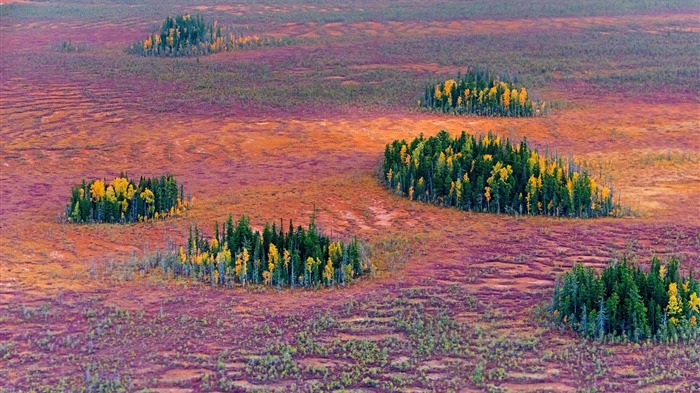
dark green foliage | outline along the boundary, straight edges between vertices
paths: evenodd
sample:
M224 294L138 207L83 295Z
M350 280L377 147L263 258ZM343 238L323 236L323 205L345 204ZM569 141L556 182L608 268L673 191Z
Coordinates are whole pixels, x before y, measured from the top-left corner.
M307 230L300 226L295 229L290 219L288 232L284 233L284 226L266 223L262 232L251 228L248 216L243 216L235 223L230 215L225 225L221 228L216 224L213 238L208 239L195 227L190 229L187 247L181 247L178 254L167 255L153 262L175 277L188 278L218 286L232 286L236 284L263 284L271 286L298 286L311 287L345 285L371 271L371 265L364 255L361 244L355 239L349 242L336 241L320 232L312 218Z
M679 337L688 340L696 340L700 331L697 324L700 317L700 284L693 277L692 270L686 278L678 272L679 260L672 257L668 264L662 265L658 258L654 257L647 273L625 256L621 261L613 261L600 273L579 263L563 276L555 285L553 302L551 306L552 317L556 323L576 331L583 336L600 339L607 337L618 337L635 342L648 339L675 340ZM678 309L674 310L672 298L674 293L680 301Z
M66 208L66 217L69 222L80 223L94 222L123 223L178 216L189 207L189 203L183 199L184 190L181 184L179 189L177 182L173 175L167 174L159 177L147 178L141 177L137 184L123 173L109 184L103 180L94 180L88 183L84 179L81 184L72 188L70 200Z
M387 185L400 194L416 200L457 207L466 210L559 216L594 217L614 214L612 188L598 185L586 170L572 161L540 154L523 140L517 146L490 134L484 137L475 137L462 132L459 138L454 138L444 130L436 136L425 139L422 135L409 143L403 140L386 145L383 172Z
M430 85L426 86L423 100L418 103L423 107L440 111L461 114L470 114L490 116L529 117L543 114L545 109L545 103L533 102L524 87L517 85L506 77L495 75L487 71L469 69L464 77L458 76L456 80L450 79L436 85Z

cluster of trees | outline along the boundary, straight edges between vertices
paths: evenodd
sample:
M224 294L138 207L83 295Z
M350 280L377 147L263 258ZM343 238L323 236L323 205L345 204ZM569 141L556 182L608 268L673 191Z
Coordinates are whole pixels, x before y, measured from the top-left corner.
M650 269L647 273L626 257L619 261L612 261L600 274L591 268L578 263L555 284L554 297L551 307L552 315L556 323L579 332L583 336L599 339L607 337L621 337L626 340L637 341L651 339L677 341L679 337L686 340L696 340L700 331L698 324L700 317L700 284L693 277L692 268L688 277L680 275L678 259L672 258L664 266L656 256L652 260Z
M88 49L86 44L81 43L75 44L70 40L65 41L65 40L60 43L60 44L56 45L56 49L60 52L83 52L87 50Z
M81 185L72 187L71 197L65 212L66 218L69 222L80 223L94 222L123 223L179 216L191 205L184 197L184 187L178 184L174 176L169 174L159 177L147 178L141 177L137 185L123 173L109 183L104 180L82 181Z
M252 230L248 216L243 216L235 223L230 215L227 221L220 229L219 223L215 224L213 237L208 239L196 228L190 228L187 246L180 247L178 255L166 256L158 265L167 273L176 278L183 278L209 283L214 286L230 287L237 284L260 284L269 286L310 287L345 285L374 269L366 257L361 244L355 239L349 242L335 241L318 230L313 216L307 230L300 226L295 229L291 220L286 234L281 221L279 225L266 223L262 232Z
M216 21L212 24L207 24L201 14L194 17L188 15L181 15L174 18L167 17L161 26L161 30L152 34L145 40L137 42L127 49L128 52L145 56L198 56L227 51L231 51L253 46L260 46L285 43L284 41L267 37L236 35L232 33L227 34L224 30Z
M453 138L444 130L436 136L425 139L422 135L409 143L397 140L386 146L383 168L386 184L400 194L412 199L482 212L503 212L536 215L591 217L614 214L612 188L600 185L579 165L572 161L540 154L536 149L531 149L524 138L518 145L512 145L508 139L504 141L490 134L478 138L463 132L459 138Z
M424 97L419 102L419 106L445 112L461 114L471 114L487 116L507 116L514 117L535 116L543 114L546 108L546 102L532 101L525 87L516 86L514 82L486 71L469 69L464 76L458 75L457 79L450 79L436 85L430 85L426 86Z

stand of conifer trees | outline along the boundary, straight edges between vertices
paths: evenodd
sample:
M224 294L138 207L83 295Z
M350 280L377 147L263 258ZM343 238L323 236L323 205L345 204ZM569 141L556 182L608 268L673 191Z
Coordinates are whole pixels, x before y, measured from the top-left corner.
M187 56L198 56L227 51L231 51L254 46L279 45L289 43L282 39L275 39L268 37L238 35L226 32L216 21L212 24L207 24L201 14L194 17L188 15L181 15L173 18L167 17L161 26L160 31L151 34L146 40L137 42L127 49L127 52L146 56L166 56L170 57Z
M125 175L121 174L110 183L103 180L96 180L88 182L83 180L81 185L72 188L70 200L66 208L66 219L71 222L78 223L97 222L122 223L178 216L188 208L189 204L184 197L184 189L182 185L178 186L176 179L170 174L159 177L147 178L141 177L137 185Z
M545 102L532 101L525 87L518 86L513 82L504 77L500 77L487 71L469 69L463 77L458 75L457 80L450 79L438 84L426 86L423 99L419 101L419 106L443 112L489 116L528 117L544 114L546 106Z
M266 223L263 232L252 230L248 217L243 216L235 223L230 215L224 226L215 225L213 238L206 239L197 227L190 228L187 246L182 246L177 254L164 255L159 259L153 261L153 267L158 267L172 277L200 281L216 286L226 286L258 284L280 287L312 287L345 285L372 271L372 266L365 256L361 243L354 239L348 242L335 241L319 231L313 217L307 229L300 226L294 228L291 219L286 234L280 220L280 225Z
M461 209L482 212L502 212L538 215L589 217L605 216L613 213L613 194L611 188L599 185L584 169L569 160L539 154L536 149L531 149L525 140L513 146L508 139L504 141L490 134L478 138L463 132L459 138L452 138L447 132L442 131L436 136L425 139L422 135L409 143L397 140L386 146L383 167L384 178L387 185L398 193L411 199L457 207Z
M595 272L592 268L577 264L556 283L551 307L552 317L557 324L575 331L584 336L599 339L619 337L625 340L636 341L651 339L662 341L697 340L700 335L698 324L700 317L700 284L693 276L692 269L688 277L680 274L678 259L673 258L664 266L656 256L652 260L650 270L646 272L625 257L620 261L612 261L601 273Z

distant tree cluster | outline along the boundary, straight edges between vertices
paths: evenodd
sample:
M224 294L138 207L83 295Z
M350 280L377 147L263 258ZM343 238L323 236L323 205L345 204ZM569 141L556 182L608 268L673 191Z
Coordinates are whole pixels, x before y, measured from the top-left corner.
M607 337L621 337L626 340L637 341L651 339L676 341L680 338L684 340L696 340L700 332L697 321L700 317L700 284L693 278L692 269L688 277L680 275L678 259L672 258L667 265L662 264L658 258L653 257L649 272L645 272L638 266L625 257L621 262L613 261L601 273L595 272L592 268L577 264L558 281L554 290L554 297L551 307L553 320L562 326L577 331L583 336L600 339Z
M189 206L189 202L184 199L184 186L178 184L174 176L169 174L159 177L147 178L141 177L137 185L125 175L121 175L108 183L104 180L96 180L88 182L83 180L81 185L72 188L71 196L65 212L67 221L77 223L101 222L112 223L124 223L177 216L181 215Z
M423 99L419 101L419 106L443 112L462 114L471 114L485 116L527 117L544 114L546 107L546 102L532 101L525 87L515 85L515 83L486 71L474 70L470 69L464 76L458 75L457 79L450 79L436 85L430 85L426 87Z
M409 143L397 140L386 146L383 167L384 178L387 185L398 193L411 199L445 205L481 212L502 212L536 215L592 217L614 214L612 189L608 187L599 185L583 168L572 161L540 154L536 149L531 149L525 139L516 145L491 134L478 138L463 132L459 138L453 138L444 130L436 136L425 139L422 135Z
M300 226L295 229L290 219L288 230L285 234L281 221L279 227L266 223L262 232L252 230L248 217L243 216L235 223L230 215L224 226L215 225L213 238L208 239L196 228L190 230L187 246L180 247L178 255L167 256L157 265L176 278L183 278L208 283L214 286L227 286L253 284L282 287L316 287L348 284L372 270L372 266L365 256L360 243L355 239L349 242L335 241L318 230L313 216L307 230Z
M70 40L64 41L56 45L56 49L60 52L64 52L68 53L73 52L84 52L88 50L87 45L83 43L79 43L75 44Z
M232 51L249 47L284 44L284 40L266 37L237 35L225 31L216 21L212 24L207 24L201 14L194 17L188 15L181 15L174 18L167 17L161 26L160 31L152 34L145 40L137 42L127 49L128 52L145 56L198 56L216 53L224 51Z

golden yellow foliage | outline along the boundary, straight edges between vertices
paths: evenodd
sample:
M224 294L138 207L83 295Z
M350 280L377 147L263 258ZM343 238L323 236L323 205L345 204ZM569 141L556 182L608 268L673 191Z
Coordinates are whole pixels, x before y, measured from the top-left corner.
M443 95L439 85L436 85L435 87L434 94L435 100L439 100L438 101L442 99Z
M279 262L279 253L277 247L272 243L271 242L269 246L268 257L268 267L271 272L273 271L275 267Z
M141 200L142 198L146 204L153 204L155 201L155 197L153 193L150 189L146 188L145 188L143 192L140 193ZM109 189L108 187L108 191L109 193Z
M504 92L501 97L501 102L504 108L508 108L510 105L511 96L510 94L510 90L506 87Z
M678 323L678 317L682 315L682 300L678 292L677 287L677 283L673 282L669 284L668 294L669 300L667 305L666 310L671 320L676 324Z
M352 266L352 265L349 264L345 266L345 273L346 279L350 279L354 278L354 270Z
M116 201L116 198L114 190L112 186L108 186L105 193L105 198L109 201L113 202Z
M285 269L288 269L289 264L291 260L291 255L290 253L286 248L283 253L283 261Z
M216 259L217 263L221 263L227 266L230 264L232 258L231 253L226 244L224 243L222 250L218 251Z
M334 270L332 261L330 257L329 258L324 269L323 277L325 278L328 285L331 285L333 281Z
M102 199L104 197L105 193L105 185L104 181L100 180L97 180L91 185L90 190L92 196L91 199L93 201L98 201Z
M450 80L445 81L444 86L444 95L447 96L451 96L451 92L453 87L456 85L456 81L452 79L448 79Z
M234 271L235 275L240 277L240 274L243 268L242 258L242 254L240 253L236 255L236 256L234 264Z
M522 87L520 92L518 95L520 105L523 106L525 103L527 99L527 92L525 88L523 87Z
M700 313L700 298L697 293L694 292L690 294L689 301L689 309L696 313Z
M502 168L499 169L499 175L501 180L505 182L513 172L511 165L507 165L506 167Z
M340 242L331 242L329 246L329 257L334 261L339 261L342 257L342 246Z
M315 262L313 258L312 257L308 257L305 264L306 270L306 271L310 273L312 270L314 266Z
M111 184L114 189L115 194L118 198L122 198L126 197L129 183L127 179L125 178L120 177L114 179Z
M488 91L488 98L490 99L494 99L497 93L497 87L495 86Z

